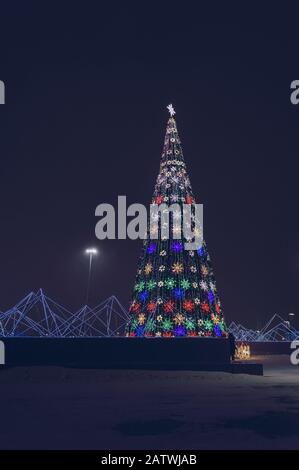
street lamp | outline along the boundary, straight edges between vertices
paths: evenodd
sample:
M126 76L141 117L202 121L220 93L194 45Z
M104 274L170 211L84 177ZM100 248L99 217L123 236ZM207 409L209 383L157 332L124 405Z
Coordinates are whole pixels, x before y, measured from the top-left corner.
M289 318L289 322L291 326L291 320L294 319L295 313L292 313L292 312L288 314Z
M93 256L95 256L98 254L98 250L95 248L88 248L85 250L85 254L89 256L89 266L88 279L86 295L86 305L88 305L89 295L90 288L91 274L92 264Z

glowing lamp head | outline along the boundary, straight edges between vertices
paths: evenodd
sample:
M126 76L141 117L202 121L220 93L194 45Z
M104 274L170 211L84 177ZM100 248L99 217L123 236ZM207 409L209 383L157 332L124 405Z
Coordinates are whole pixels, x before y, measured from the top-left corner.
M95 248L89 248L85 250L85 253L89 255L96 255L98 254L98 250Z

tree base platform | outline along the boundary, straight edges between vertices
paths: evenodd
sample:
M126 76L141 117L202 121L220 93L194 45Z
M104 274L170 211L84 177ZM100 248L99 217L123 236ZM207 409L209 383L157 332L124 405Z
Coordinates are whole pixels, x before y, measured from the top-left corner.
M7 338L1 338L5 346L5 366L42 366L49 365L82 368L125 369L183 370L222 371L234 373L256 373L260 368L258 364L240 363L230 363L230 357L229 340L221 338L199 338L195 337L181 338L127 338L123 337L105 338L63 338L13 337Z

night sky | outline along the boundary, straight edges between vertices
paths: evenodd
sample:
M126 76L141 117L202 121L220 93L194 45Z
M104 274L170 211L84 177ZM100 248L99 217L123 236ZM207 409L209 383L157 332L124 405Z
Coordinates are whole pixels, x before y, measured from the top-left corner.
M84 303L88 268L83 249L93 244L101 250L93 273L91 303L95 304L113 294L127 307L135 277L142 241L97 241L94 234L96 206L103 202L115 204L119 195L127 195L128 202L149 203L158 171L168 113L165 106L170 102L174 104L187 167L196 199L204 204L204 230L227 320L236 320L254 328L259 327L274 313L295 312L299 321L299 246L298 194L299 146L299 107L290 103L290 82L299 78L298 47L299 43L298 12L286 8L282 11L262 7L238 10L193 8L183 3L155 7L151 4L123 2L106 7L103 2L48 2L14 1L1 3L0 22L0 79L6 83L6 104L0 107L1 228L0 247L0 309L5 310L31 291L43 287L48 295L66 306L77 309Z

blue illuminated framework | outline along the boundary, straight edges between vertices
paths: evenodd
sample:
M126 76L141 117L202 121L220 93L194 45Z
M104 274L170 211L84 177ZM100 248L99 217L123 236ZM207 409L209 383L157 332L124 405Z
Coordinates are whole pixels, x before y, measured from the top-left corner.
M109 337L122 335L128 316L126 311L115 296L110 297L93 308L86 305L75 312L70 311L45 295L42 288L35 293L33 291L13 307L5 312L0 313L0 336L9 337Z
M125 326L128 319L128 313L115 296L111 296L93 308L86 305L74 312L57 303L47 296L41 288L36 293L32 292L25 297L13 307L4 312L0 312L0 337L47 337L51 338L102 337L117 337L124 336ZM276 314L269 320L261 330L254 330L232 321L227 330L234 334L236 341L247 342L292 341L299 338L299 332L286 320Z
M260 330L255 330L247 328L240 324L233 322L230 324L228 329L230 333L234 335L236 340L242 342L262 342L291 341L299 339L299 331L292 326L289 321L284 319L279 315L275 313L270 319Z

